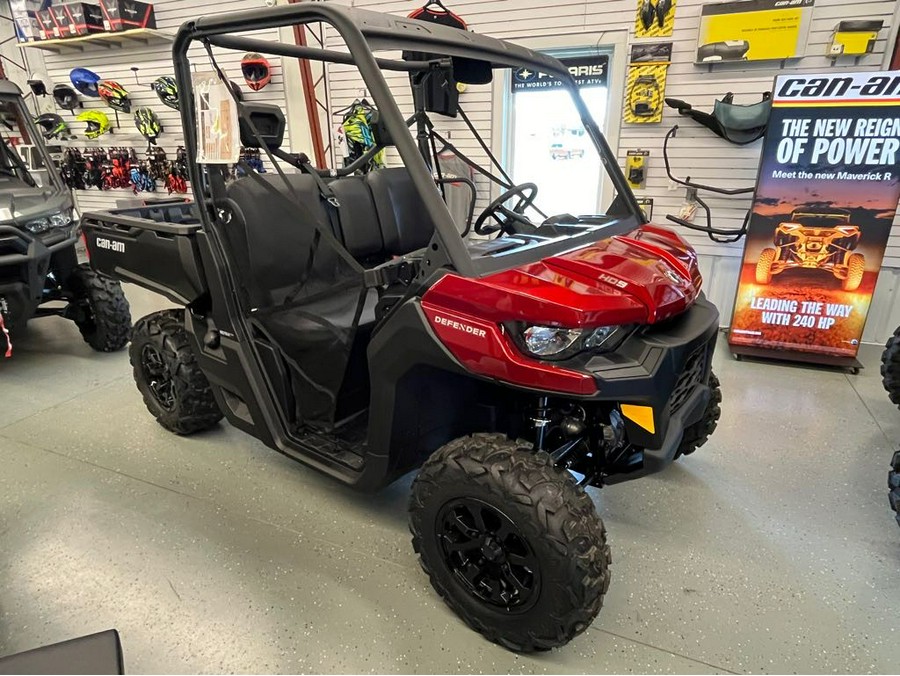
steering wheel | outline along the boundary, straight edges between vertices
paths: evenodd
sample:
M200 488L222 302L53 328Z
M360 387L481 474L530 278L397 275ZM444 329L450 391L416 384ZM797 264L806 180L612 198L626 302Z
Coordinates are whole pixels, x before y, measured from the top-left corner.
M512 233L510 226L515 222L533 229L533 223L523 215L526 209L533 205L538 192L538 187L533 183L525 183L514 186L503 193L492 202L479 217L474 226L474 230L478 235L486 236L498 233ZM516 196L520 197L512 209L505 206L505 202ZM489 225L485 223L491 217L498 225Z

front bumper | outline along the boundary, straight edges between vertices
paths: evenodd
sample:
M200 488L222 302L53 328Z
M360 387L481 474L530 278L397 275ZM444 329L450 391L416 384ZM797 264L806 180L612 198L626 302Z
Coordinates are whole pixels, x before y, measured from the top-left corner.
M25 230L11 225L0 225L0 297L4 298L6 308L5 315L10 324L14 324L23 319L27 319L42 301L46 277L49 271L53 255L76 245L77 239L75 226L48 233L44 239Z
M590 400L610 402L623 413L627 444L643 451L642 462L638 462L633 472L617 478L611 477L608 483L634 478L657 471L674 459L686 428L701 420L709 402L711 391L708 384L719 325L719 316L717 308L702 295L689 310L662 324L645 327L626 340L615 352L591 358L584 366L596 378L598 393ZM636 406L647 413L642 417L630 416L625 412Z

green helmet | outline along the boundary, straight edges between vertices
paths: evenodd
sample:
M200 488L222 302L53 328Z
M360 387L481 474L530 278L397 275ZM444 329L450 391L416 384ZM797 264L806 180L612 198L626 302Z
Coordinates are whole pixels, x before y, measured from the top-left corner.
M109 118L105 113L95 110L90 110L79 114L76 120L87 123L87 129L85 133L86 138L91 139L95 139L111 130L111 124Z
M162 133L163 129L159 119L155 113L149 108L144 107L136 110L134 116L135 125L141 134L148 139L151 144L155 144L158 136Z
M43 137L49 140L68 136L68 126L60 116L54 113L45 113L35 119L36 124L41 128Z
M173 77L169 76L163 76L154 81L151 85L162 103L171 109L179 110L179 103L177 83Z

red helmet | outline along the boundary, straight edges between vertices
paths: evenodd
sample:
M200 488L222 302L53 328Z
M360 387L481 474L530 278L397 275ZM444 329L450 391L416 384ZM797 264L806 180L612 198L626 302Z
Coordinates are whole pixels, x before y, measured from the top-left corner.
M265 87L271 80L271 66L269 62L265 57L258 53L248 53L243 58L241 62L242 73L248 86L254 91L258 91Z

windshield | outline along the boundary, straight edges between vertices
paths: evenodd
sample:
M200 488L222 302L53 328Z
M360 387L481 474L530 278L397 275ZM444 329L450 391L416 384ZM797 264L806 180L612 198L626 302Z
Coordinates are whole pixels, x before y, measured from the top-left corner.
M60 187L55 172L49 167L51 163L39 136L21 99L0 97L0 190L41 187ZM27 152L28 162L23 161L22 152Z
M324 202L341 203L330 195L351 189L340 182L349 177L363 177L367 191L352 200L374 200L375 209L367 207L359 211L377 212L384 241L399 230L403 244L389 252L396 256L419 256L428 268L449 265L465 275L480 275L534 261L635 229L645 220L595 119L607 116L606 59L601 54L581 54L571 65L502 41L439 26L430 27L426 39L414 34L396 17L317 3L259 15L267 25L287 24L288 17L322 13L334 19L338 32L305 24L307 47L261 41L238 33L244 22L235 17L204 17L186 40L184 29L175 48L179 86L200 93L194 120L187 121L188 146L202 166L222 163L217 117L223 109L218 100L230 96L222 63L245 51L296 58L302 72L305 62L313 63L310 81L327 74L328 92L317 102L318 118L288 114L287 130L268 139L252 124L255 104L234 100L243 146L260 147L267 172L312 174L333 186L318 189ZM278 180L277 189L298 203L298 211L314 205L286 180ZM186 58L191 39L207 41L205 56ZM334 220L348 242L342 213ZM429 243L429 247L410 250L406 243ZM505 107L503 120L494 119L494 110ZM193 180L208 183L207 176L199 170ZM237 173L246 176L250 168L246 161ZM340 22L351 18L356 30ZM284 71L293 60L284 58Z

